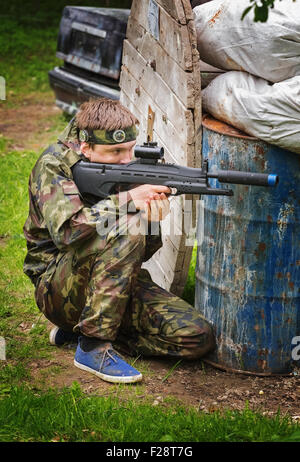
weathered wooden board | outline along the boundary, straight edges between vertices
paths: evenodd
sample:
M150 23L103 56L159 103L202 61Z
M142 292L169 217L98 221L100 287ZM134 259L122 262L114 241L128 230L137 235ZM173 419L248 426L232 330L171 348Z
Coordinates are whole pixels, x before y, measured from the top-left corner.
M146 139L149 107L154 112L153 139L165 148L165 161L194 167L201 165L201 86L200 63L192 11L189 0L134 0L127 28L127 39L124 43L121 79L121 102L129 108L140 120L140 131L137 142L142 144ZM183 289L188 271L193 245L186 219L191 217L195 210L195 199L188 215L183 213L184 204L193 198L180 196L171 199L171 214L161 223L163 246L144 266L149 270L153 280L161 286L179 295Z
M157 2L160 6L164 8L167 13L180 23L185 25L187 23L187 19L185 13L181 0L157 0Z
M162 131L154 127L153 134L153 140L157 142L161 146L163 146L165 151L164 156L166 162L184 164L189 154L189 146L187 147L182 143L178 146L182 146L182 150L175 146L176 150L171 149L173 148L168 148L168 143L174 141L172 137L161 136ZM144 114L141 113L134 103L126 93L123 90L122 93L121 102L137 116L139 120L143 120ZM137 144L143 144L147 139L147 125L144 123L142 123L139 128L139 134L137 140ZM175 154L179 151L180 157ZM158 121L157 117L154 118ZM156 123L153 124L156 125Z
M195 82L195 103L193 112L194 126L194 157L193 162L188 165L195 167L201 167L201 163L202 161L201 157L202 149L202 112L201 89L201 82L200 63L195 61L194 66L194 73L193 71Z
M160 146L164 147L164 157L166 162L184 165L193 165L195 152L194 145L185 145L181 142L176 145L176 139L178 139L178 133L174 132L174 136L168 136L169 131L168 129L173 130L172 126L167 126L167 129L160 130L159 125L155 121L154 125L153 136L153 140L157 142ZM143 115L132 101L128 95L123 90L122 95L121 102L127 107L141 120L143 120ZM146 124L141 124L139 128L139 135L137 141L141 145L147 138L147 128ZM156 109L156 114L158 114L160 110ZM160 120L156 116L155 120Z
M187 22L188 22L194 19L194 14L192 9L191 6L190 0L181 0L184 10Z
M162 8L158 5L159 38L158 40L161 46L165 51L169 55L185 70L192 70L192 53L190 45L187 27L183 27ZM137 21L145 30L151 34L152 30L149 21L149 0L133 0L131 17Z
M153 140L158 142L165 148L165 160L168 162L173 162L186 165L188 153L188 146L182 138L182 133L178 133L172 123L166 118L165 114L159 107L155 106L154 102L142 87L137 87L137 82L129 72L122 69L123 74L122 75L126 77L126 82L122 85L123 93L127 98L126 104L122 95L122 101L126 107L126 105L130 101L130 108L142 122L148 112L149 105L153 110L155 107L154 134ZM142 142L147 141L147 126L145 123L141 123L140 127L140 136L142 132L143 136ZM134 89L138 88L137 93Z
M193 114L170 89L164 80L131 45L128 40L124 40L124 46L123 65L120 86L129 86L129 79L132 85L135 81L137 85L133 92L138 96L140 91L144 89L161 111L168 119L175 126L179 132L183 133L188 144L194 143L194 131ZM159 91L153 91L153 89L159 89ZM136 96L132 95L133 99Z
M168 121L164 122L162 128L160 128L162 123L156 123L164 119L159 116L159 110L157 107L154 125L153 138L159 145L164 147L165 153L164 157L166 162L175 163L182 165L191 165L192 161L188 159L194 159L194 145L188 145L181 141L173 126ZM133 112L139 120L143 121L146 112L140 112L140 105L137 107L125 91L124 87L121 96L121 102ZM137 139L137 143L140 144L144 143L147 138L147 126L145 123L141 123L139 130L139 134ZM140 104L143 107L148 109L148 105L145 103L147 99L144 100L145 105ZM143 90L139 96L143 99ZM153 102L149 99L148 101L154 107Z
M195 103L194 92L195 94L194 77L192 73L187 74L172 57L167 54L158 41L135 20L133 18L129 20L127 28L127 35L129 42L134 43L136 49L144 58L148 63L162 78L167 85L188 108L193 108Z
M147 269L150 272L152 280L157 284L162 287L177 295L177 289L179 286L181 279L181 275L179 271L175 273L169 268L163 267L162 260L157 258L155 254L152 258L152 263L150 266L149 260L147 263L143 264L143 268ZM155 264L155 271L152 270Z
M164 242L164 247L163 247L157 251L156 258L159 260L164 259L167 253L168 259L168 266L173 272L177 270L179 260L182 266L183 265L185 256L185 251L178 252L178 251L174 246L170 240L168 244L165 240ZM167 252L163 251L164 248L164 251L167 247Z

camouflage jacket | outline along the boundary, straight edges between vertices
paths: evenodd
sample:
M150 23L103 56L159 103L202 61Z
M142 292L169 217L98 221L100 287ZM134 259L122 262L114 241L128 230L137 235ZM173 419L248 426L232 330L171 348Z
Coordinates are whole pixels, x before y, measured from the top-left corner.
M77 162L83 159L77 137L77 130L73 119L58 138L57 143L51 145L43 152L32 170L29 181L29 214L23 229L27 244L27 253L24 263L24 271L34 284L60 252L66 252L73 246L77 245L97 232L96 226L99 219L103 219L110 213L118 214L118 194L112 195L92 206L84 202L73 179L71 167ZM161 236L147 236L146 260L162 245Z

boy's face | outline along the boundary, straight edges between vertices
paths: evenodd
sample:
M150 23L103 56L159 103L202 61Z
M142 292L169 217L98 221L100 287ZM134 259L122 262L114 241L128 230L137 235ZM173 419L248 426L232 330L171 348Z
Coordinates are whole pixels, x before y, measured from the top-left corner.
M89 146L88 143L84 142L81 143L81 151L87 159L89 159L91 162L119 164L125 164L131 161L133 157L134 153L134 148L136 144L136 140L124 143L118 144L102 145L96 144L92 150Z

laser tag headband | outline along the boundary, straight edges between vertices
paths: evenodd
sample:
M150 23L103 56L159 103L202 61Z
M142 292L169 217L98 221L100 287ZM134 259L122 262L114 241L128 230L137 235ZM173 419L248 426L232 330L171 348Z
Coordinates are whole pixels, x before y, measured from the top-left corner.
M110 131L106 130L79 130L79 140L82 142L92 143L93 144L108 145L125 143L136 139L138 134L138 128L134 125L123 129L119 129Z

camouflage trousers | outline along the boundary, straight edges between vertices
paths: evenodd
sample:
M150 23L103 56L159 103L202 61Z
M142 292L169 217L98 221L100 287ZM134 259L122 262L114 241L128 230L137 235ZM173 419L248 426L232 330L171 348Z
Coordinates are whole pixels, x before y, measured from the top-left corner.
M115 347L134 355L141 354L146 356L157 355L167 355L175 357L198 358L214 348L214 338L211 326L191 305L153 283L147 270L141 268L146 250L146 236L139 234L131 234L129 228L129 233L124 235L114 232L102 238L98 233L78 247L62 253L49 265L36 287L35 296L38 307L52 323L66 330L107 341L111 341Z

